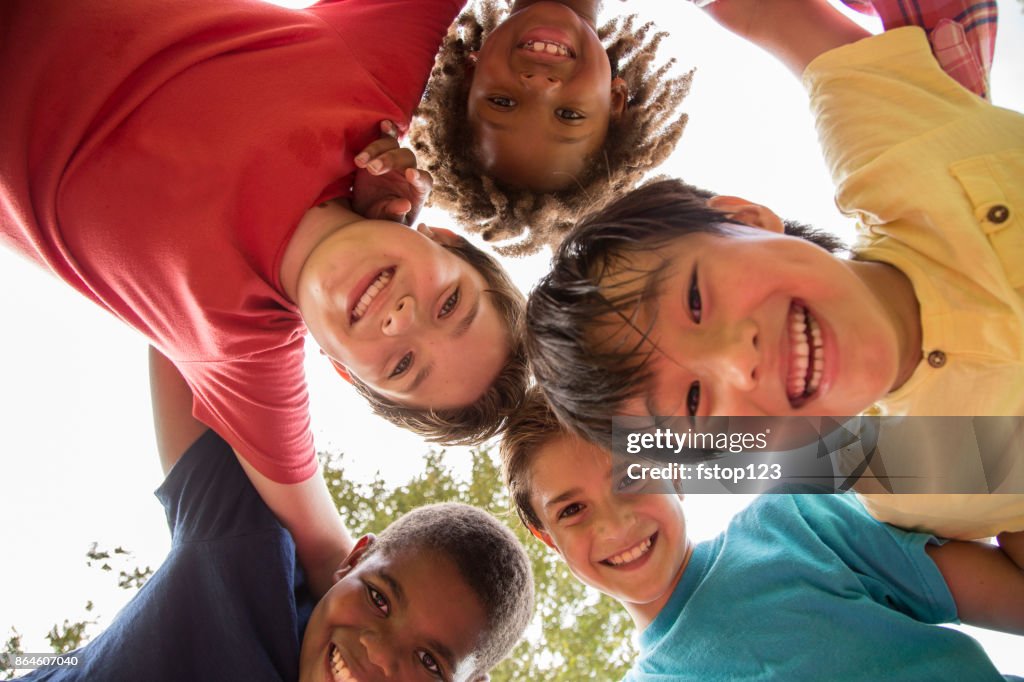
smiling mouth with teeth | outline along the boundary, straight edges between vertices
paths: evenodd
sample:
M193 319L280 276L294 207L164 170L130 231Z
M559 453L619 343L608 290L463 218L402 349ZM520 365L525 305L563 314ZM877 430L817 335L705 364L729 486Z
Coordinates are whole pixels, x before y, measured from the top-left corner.
M787 326L789 338L790 360L786 383L787 398L793 407L799 407L810 397L814 395L819 388L824 368L824 353L821 329L817 321L807 307L794 301L791 305L787 319Z
M570 47L557 42L541 40L531 40L519 45L518 47L529 52L542 53L572 58L574 59L576 55Z
M394 274L394 268L390 268L381 272L369 285L359 298L350 316L350 323L354 323L361 319L375 298L387 285L391 280Z
M657 532L629 549L611 556L599 562L608 566L621 567L632 563L649 553L657 536Z
M337 647L332 644L330 646L330 668L334 682L350 682L355 680L354 676L348 668L343 659L340 652Z

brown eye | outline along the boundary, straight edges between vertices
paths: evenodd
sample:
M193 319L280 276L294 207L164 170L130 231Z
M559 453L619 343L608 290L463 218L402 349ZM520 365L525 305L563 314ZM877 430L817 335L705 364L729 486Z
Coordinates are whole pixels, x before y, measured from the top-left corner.
M688 416L696 416L698 412L700 404L700 383L696 381L690 384L686 402L687 408Z
M439 315L441 318L446 317L452 313L456 308L461 297L461 289L456 289L454 293L445 301L441 308Z
M582 505L578 503L573 503L568 505L560 511L558 517L559 519L568 518L577 514L583 509Z
M700 324L702 315L702 303L701 296L698 284L697 269L695 266L691 278L688 294L688 304L691 316L695 323Z
M368 598L375 608L385 615L389 615L390 611L390 606L386 597L380 592L371 586L366 584Z
M412 352L408 353L398 362L388 378L390 379L399 377L407 371L412 363L413 357Z
M573 121L578 120L582 120L586 118L582 113L571 109L561 108L555 109L555 115L560 119Z
M418 655L422 664L427 671L438 679L442 679L442 670L435 657L428 652L422 650Z

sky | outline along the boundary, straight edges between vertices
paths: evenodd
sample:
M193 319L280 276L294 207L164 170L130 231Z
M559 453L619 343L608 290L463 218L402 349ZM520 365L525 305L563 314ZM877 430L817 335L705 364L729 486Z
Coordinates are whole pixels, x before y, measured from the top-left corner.
M47 274L8 251L0 251L0 474L0 640L6 640L12 625L22 633L26 651L47 651L43 635L55 622L83 617L86 599L97 603L91 617L108 623L128 595L114 586L112 577L85 567L85 553L93 541L104 547L124 546L136 552L133 564L157 566L170 545L162 510L151 493L162 481L151 425L145 340ZM631 0L628 4L607 0L604 16L632 11L670 33L661 53L676 58L679 70L697 69L691 93L682 105L691 117L678 147L659 172L723 193L740 195L772 207L778 214L849 236L853 225L835 211L831 184L819 153L805 95L797 79L764 53L724 31L690 5L659 0ZM349 387L341 383L310 342L306 357L317 448L344 452L347 475L365 482L378 472L391 484L401 484L419 469L429 445L373 416ZM992 86L995 104L1024 112L1024 15L1018 0L998 0L1001 16ZM697 541L715 536L749 499L737 495L688 496L686 504L689 532ZM1024 675L1019 638L970 628L1003 672ZM506 263L517 283L526 291L546 269L548 254ZM444 213L428 210L420 218L433 225L451 225ZM466 450L451 447L448 460L465 471Z

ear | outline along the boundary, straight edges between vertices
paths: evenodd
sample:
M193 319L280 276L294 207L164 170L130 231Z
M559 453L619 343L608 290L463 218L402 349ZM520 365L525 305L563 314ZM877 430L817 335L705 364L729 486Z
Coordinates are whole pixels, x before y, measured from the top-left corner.
M353 380L349 371L345 366L331 358L328 358L337 373L347 382L351 384Z
M479 51L470 51L467 55L465 66L465 70L467 75L471 75L475 68L478 62L479 58Z
M375 534L369 533L359 538L353 548L345 559L339 566L333 575L333 581L336 583L342 579L352 571L360 562L368 549L372 546L376 539Z
M611 82L611 104L610 115L612 119L617 119L624 113L628 104L629 95L628 94L628 87L625 81L621 77L616 77Z
M528 524L527 527L531 533L535 537L557 553L561 554L560 550L556 546L548 533L541 529L539 529L531 524Z
M424 224L420 224L417 228L419 232L436 243L445 246L458 246L462 244L464 240L463 238L448 228L436 227L430 227Z
M740 197L721 195L707 199L707 206L728 214L734 219L749 226L758 228L781 234L786 230L780 217L765 206L749 201Z

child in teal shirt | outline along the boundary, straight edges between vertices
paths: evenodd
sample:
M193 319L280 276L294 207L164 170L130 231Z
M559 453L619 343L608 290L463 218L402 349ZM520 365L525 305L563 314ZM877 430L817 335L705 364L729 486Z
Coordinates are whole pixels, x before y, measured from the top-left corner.
M621 602L640 631L640 656L625 679L634 682L645 680L824 679L851 680L1004 680L978 643L959 631L935 625L959 621L1024 634L1024 572L999 548L981 543L937 540L934 536L903 531L872 520L854 496L771 494L762 496L733 520L725 532L709 542L693 543L688 537L680 498L672 489L655 494L613 471L608 453L562 430L536 392L511 425L502 446L503 471L518 514L536 536L561 555L576 578Z

